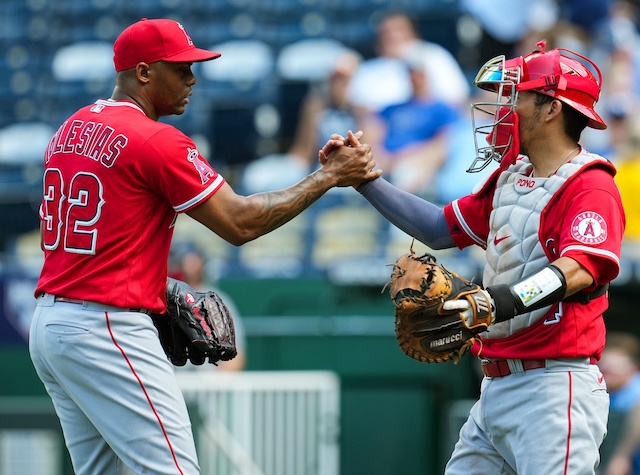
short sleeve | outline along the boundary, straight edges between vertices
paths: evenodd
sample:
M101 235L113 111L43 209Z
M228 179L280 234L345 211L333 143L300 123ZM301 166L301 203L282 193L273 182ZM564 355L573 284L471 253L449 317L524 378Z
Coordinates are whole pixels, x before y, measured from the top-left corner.
M551 217L550 222L561 222L558 251L560 256L570 257L581 263L593 275L596 285L607 283L614 279L619 274L621 245L625 227L625 217L620 195L611 175L600 168L588 169L562 193L563 198L557 208L564 214L558 219Z
M499 168L492 174L469 195L453 201L444 207L445 216L455 243L461 249L475 244L485 249L489 232L489 219L492 209L492 204L496 183L500 172Z
M140 167L142 172L147 176L149 185L158 193L167 198L176 212L184 212L197 206L205 201L221 187L225 180L213 168L199 152L191 139L177 129L172 126L168 126L150 138L145 146L145 152L141 159Z

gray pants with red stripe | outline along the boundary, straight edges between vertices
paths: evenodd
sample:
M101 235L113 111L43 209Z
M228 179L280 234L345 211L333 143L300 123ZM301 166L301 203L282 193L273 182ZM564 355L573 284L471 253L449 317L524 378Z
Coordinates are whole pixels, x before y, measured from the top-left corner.
M472 407L469 418L461 429L459 438L445 471L445 475L584 475L595 474L599 461L599 448L606 434L609 405L609 398L603 378L597 366L589 363L588 359L547 360L546 368L535 369L498 378L483 378L480 400Z
M148 315L93 303L77 304L54 301L53 296L46 295L39 298L30 329L29 348L34 366L52 400L61 424L76 475L123 475L128 474L163 475L195 475L200 473L190 421L185 402L175 377L173 367L164 354L153 323Z

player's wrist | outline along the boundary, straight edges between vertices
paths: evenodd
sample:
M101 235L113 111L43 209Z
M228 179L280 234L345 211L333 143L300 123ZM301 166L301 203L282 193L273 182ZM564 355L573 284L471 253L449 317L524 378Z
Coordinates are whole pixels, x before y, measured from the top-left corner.
M324 167L314 171L310 176L315 182L319 186L325 191L337 186L339 182L337 175L324 169Z
M562 300L566 293L567 286L565 276L559 268L553 265L549 265L540 271L524 278L512 285L504 284L493 285L486 288L494 302L496 322L506 321L518 315L551 305Z
M462 313L465 325L469 328L473 328L479 324L484 324L488 326L494 323L495 319L495 304L493 299L489 293L485 290L480 290L469 295L472 300L472 304L468 309Z

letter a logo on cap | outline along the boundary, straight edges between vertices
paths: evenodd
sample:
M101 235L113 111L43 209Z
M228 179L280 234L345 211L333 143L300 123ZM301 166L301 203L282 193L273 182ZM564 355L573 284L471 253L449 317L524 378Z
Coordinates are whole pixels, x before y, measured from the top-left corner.
M166 19L148 19L144 18L125 29L114 42L114 64L117 72L136 67L141 61L150 64L158 61L191 63L211 60L219 57L221 53L196 48L192 39L182 25L174 20Z
M181 29L185 36L188 42L189 46L193 46L194 44L191 38L181 23L177 23L178 27Z

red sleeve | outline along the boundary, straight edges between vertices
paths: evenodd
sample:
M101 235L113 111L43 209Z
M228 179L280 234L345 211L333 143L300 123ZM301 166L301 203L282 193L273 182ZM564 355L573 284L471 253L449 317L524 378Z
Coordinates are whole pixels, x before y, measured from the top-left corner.
M492 210L492 203L497 181L501 170L497 169L494 173L490 175L484 183L480 185L478 190L474 190L471 194L454 201L445 206L444 213L453 238L457 246L461 249L474 244L485 249L489 231L489 217Z
M149 152L145 154L145 160L153 160L153 166L144 167L145 173L150 173L149 182L156 192L168 198L172 206L176 212L183 212L198 206L216 192L225 181L200 154L192 140L173 126L168 126L160 132L153 135L148 141L146 145Z
M595 280L594 285L602 285L614 279L619 274L621 245L625 227L625 217L620 195L613 179L613 167L594 166L581 173L556 195L559 201L553 206L547 206L548 212L543 215L541 228L545 234L545 241L558 239L555 258L565 256L573 258L585 267Z

